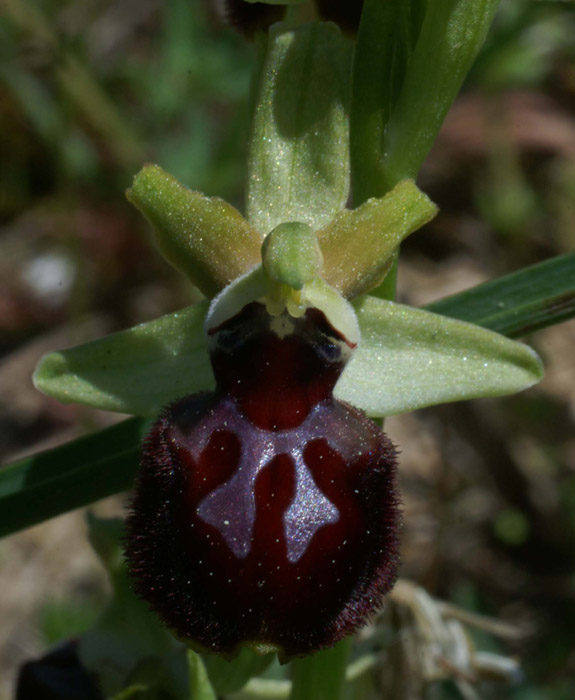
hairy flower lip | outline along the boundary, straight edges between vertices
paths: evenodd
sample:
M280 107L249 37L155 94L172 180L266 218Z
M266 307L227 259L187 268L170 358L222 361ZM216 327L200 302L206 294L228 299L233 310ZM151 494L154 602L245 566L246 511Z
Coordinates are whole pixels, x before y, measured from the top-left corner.
M362 525L353 519L331 551L326 543L332 541L339 521L324 524L304 554L294 563L282 560L282 553L266 548L279 526L259 521L270 502L270 494L278 491L279 473L288 474L290 466L286 458L260 470L254 484L256 492L259 484L258 510L254 522L256 549L243 558L231 558L221 532L226 519L217 509L211 514L212 523L220 515L220 527L207 526L197 514L197 509L178 505L178 494L186 492L186 480L194 472L186 455L188 447L173 433L174 419L180 413L190 420L191 402L203 404L211 418L217 417L220 399L216 394L193 396L169 407L152 429L143 450L142 466L133 501L133 510L127 521L126 553L137 591L162 618L165 624L193 646L232 657L245 645L276 647L282 662L328 647L360 628L381 606L382 598L391 588L398 573L399 498L396 483L396 453L390 441L364 414L340 402L322 402L316 421L327 426L334 404L347 423L357 423L367 430L375 446L362 456L366 464L345 492L350 515L362 511ZM311 450L320 450L316 464L338 461L338 453L318 439L311 442ZM272 579L271 595L278 598L277 609L259 597L262 575ZM220 452L226 436L212 434L211 452ZM203 526L207 539L186 542L185 533L197 532ZM272 492L260 484L267 468L270 480L277 485ZM332 563L343 543L346 556L352 557L338 562L337 567ZM299 575L306 570L312 579L295 587ZM268 551L268 566L258 567L259 556ZM284 483L279 498L289 498L290 483ZM320 557L309 574L308 557ZM336 580L344 580L344 590L333 590ZM197 483L209 478L206 472L196 473ZM278 572L287 579L283 586L281 580L272 578ZM230 426L233 421L227 412L223 422ZM334 480L324 475L322 487ZM211 565L214 577L201 568ZM344 576L353 567L351 581ZM261 435L283 436L258 430ZM343 513L341 499L336 505ZM341 482L332 487L341 490Z
M214 330L210 349L217 389L183 399L166 408L146 439L131 515L127 519L126 555L139 593L179 637L203 648L232 656L244 645L276 647L282 661L332 645L362 625L376 611L395 580L398 562L399 501L396 488L396 451L386 434L361 411L333 398L333 388L345 364L347 341L319 309L308 309L301 318L269 316L264 305L253 301Z

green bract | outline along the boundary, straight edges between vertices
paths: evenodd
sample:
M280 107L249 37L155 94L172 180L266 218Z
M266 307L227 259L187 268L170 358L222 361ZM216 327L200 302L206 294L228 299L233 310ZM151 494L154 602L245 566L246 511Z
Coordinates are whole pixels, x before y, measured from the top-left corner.
M133 696L138 697L141 691L149 691L153 697L161 688L167 697L178 698L188 697L188 676L195 668L182 649L161 623L147 614L145 603L136 596L124 564L121 548L123 529L121 521L101 519L88 515L88 526L90 542L109 576L112 592L111 599L94 626L81 637L78 644L78 654L85 669L91 674L97 675L100 690L105 697L120 700Z
M353 66L353 85L351 107L351 166L354 189L354 201L359 202L371 196L384 194L402 179L416 176L431 147L451 104L458 92L482 44L498 5L499 0L447 0L435 1L413 0L364 0Z
M224 679L217 684L229 692L239 690L251 676L251 672L262 670L270 663L271 657L262 659L246 649L237 663L231 664L215 658L204 660L197 654L179 644L160 622L147 612L145 603L137 597L127 573L121 547L124 536L123 522L112 519L100 519L89 514L87 520L90 542L108 575L112 594L109 602L94 627L82 635L78 644L78 653L84 668L98 679L99 689L111 700L125 700L144 697L185 698L192 700L216 700L216 694L208 677L206 665Z

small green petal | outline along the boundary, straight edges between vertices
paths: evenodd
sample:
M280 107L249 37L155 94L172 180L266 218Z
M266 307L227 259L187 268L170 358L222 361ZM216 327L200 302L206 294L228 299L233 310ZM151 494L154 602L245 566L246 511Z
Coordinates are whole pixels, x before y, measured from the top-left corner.
M160 318L79 346L46 355L40 362L34 375L34 385L43 393L65 403L79 403L106 410L139 415L156 415L162 407L178 398L200 391L213 388L214 383L203 326L208 306L207 300Z
M393 254L400 242L433 218L437 212L437 208L425 194L421 192L412 180L404 180L383 197L370 199L354 210L342 210L330 223L317 234L324 259L323 278L349 299L362 294L379 285L389 270Z
M343 37L334 24L315 22L290 29L282 22L272 26L256 96L257 105L255 110L250 144L247 212L250 223L264 235L283 222L296 221L305 223L316 229L326 225L347 202L349 187L348 93L352 43Z
M160 251L169 262L182 272L208 297L212 297L233 280L260 262L261 237L234 207L219 198L211 198L187 188L157 165L147 165L136 176L132 186L126 193L128 200L139 209L153 226Z
M389 416L440 403L483 397L504 395L523 390L539 381L543 375L543 367L539 358L531 348L475 325L372 297L365 296L354 303L361 331L361 343L345 370L335 389L335 396L360 408L373 417Z

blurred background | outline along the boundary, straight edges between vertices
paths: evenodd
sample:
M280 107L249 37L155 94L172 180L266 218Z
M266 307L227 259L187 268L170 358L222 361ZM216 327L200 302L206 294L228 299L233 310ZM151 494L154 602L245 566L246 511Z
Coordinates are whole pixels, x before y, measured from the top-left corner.
M143 162L156 162L193 189L222 197L242 208L249 83L255 48L223 24L208 1L173 0L4 0L0 14L0 458L4 463L109 424L120 417L76 406L63 406L35 392L29 378L41 354L154 318L192 302L196 293L153 251L145 222L122 195ZM386 428L400 448L405 517L402 576L416 580L435 596L515 624L525 631L518 642L501 644L486 636L477 639L479 647L521 657L525 678L514 686L487 683L479 689L483 698L573 700L575 680L575 320L526 338L546 360L547 377L539 386L515 397L442 406L387 420ZM452 109L420 177L420 185L441 208L438 218L403 245L399 276L399 300L417 306L575 248L575 2L502 0L498 19L459 99ZM84 513L74 512L0 542L0 700L10 699L17 666L60 640L83 632L97 617L106 595L105 577L85 539ZM448 681L427 689L426 698L456 698ZM98 514L122 513L122 497L96 504Z

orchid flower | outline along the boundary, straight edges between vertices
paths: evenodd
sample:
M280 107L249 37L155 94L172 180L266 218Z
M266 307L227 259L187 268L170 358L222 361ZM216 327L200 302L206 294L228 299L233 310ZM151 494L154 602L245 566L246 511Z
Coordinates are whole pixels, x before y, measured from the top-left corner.
M260 77L251 137L246 217L227 202L189 190L158 166L148 165L138 174L126 196L151 222L159 251L203 293L205 299L182 310L81 346L47 355L37 367L35 385L57 399L135 415L158 416L143 446L141 468L128 521L127 558L137 589L178 637L198 648L232 656L247 644L264 651L275 648L283 661L332 645L359 628L378 608L397 577L400 512L396 483L396 449L374 420L447 401L508 394L529 387L542 377L541 361L529 347L480 327L380 298L377 291L393 265L399 243L435 216L436 206L407 178L380 197L368 199L354 209L347 208L350 188L346 93L349 44L332 24L312 23L294 29L281 24L272 26Z

